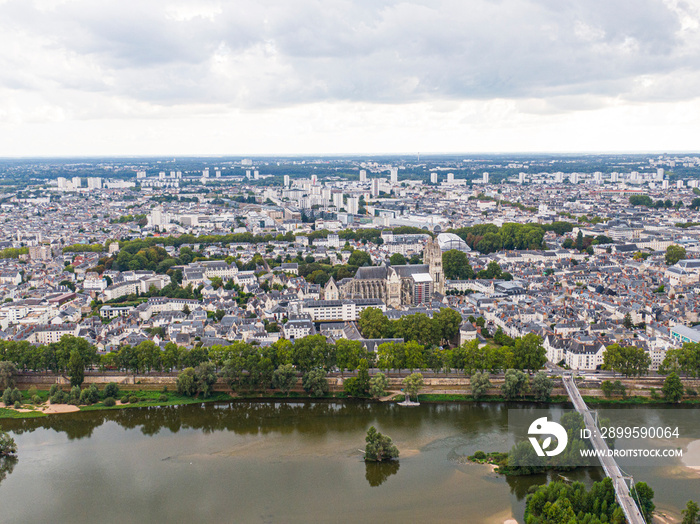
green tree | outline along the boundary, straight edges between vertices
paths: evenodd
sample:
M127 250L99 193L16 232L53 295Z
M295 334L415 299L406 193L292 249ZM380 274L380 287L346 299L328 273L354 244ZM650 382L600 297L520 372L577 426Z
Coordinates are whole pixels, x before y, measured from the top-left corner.
M542 344L542 338L534 333L530 333L516 340L513 350L513 362L514 368L527 370L531 372L541 369L547 361L546 355L546 351Z
M579 228L576 239L575 244L576 249L578 250L582 250L583 248L583 235L581 230Z
M7 433L3 431L0 426L0 458L2 458L14 455L17 451L17 447L16 443L12 437ZM1 481L3 477L0 477Z
M367 266L371 265L371 258L369 254L364 251L358 250L353 251L348 260L348 265L358 267L363 266Z
M424 366L424 346L421 345L414 341L410 341L404 344L405 360L405 367L412 371L415 369L422 369Z
M534 376L532 380L531 389L537 401L549 401L554 384L552 379L543 371L539 371Z
M601 389L603 393L606 398L610 398L612 396L614 389L613 383L608 380L604 380L601 385Z
M455 280L459 280L474 279L475 275L467 256L464 252L457 250L447 250L442 255L443 269L446 279Z
M665 379L662 390L665 399L669 402L679 402L683 396L684 388L680 378L676 373L672 373Z
M409 400L412 396L417 399L418 394L420 390L424 387L424 382L423 377L421 373L413 373L403 379L404 390Z
M439 333L440 341L443 343L452 343L457 340L459 333L459 329L463 319L459 313L453 309L449 308L442 308L433 314L432 322L435 326L435 330Z
M201 393L203 398L208 398L213 390L213 387L217 380L216 368L212 362L207 361L199 364L195 369L195 383L197 392Z
M522 396L526 390L528 381L525 373L521 371L513 369L508 369L505 374L504 383L502 386L502 391L506 399L511 400Z
M314 335L295 340L292 350L293 361L297 370L303 373L315 368L320 367L332 368L335 364L335 345L329 345L326 339L323 335Z
M321 368L317 368L309 371L302 377L302 383L304 390L311 394L312 396L319 397L324 396L329 390L329 386L325 370Z
M366 437L366 444L364 461L381 462L392 460L399 457L399 450L393 443L391 438L382 434L375 429L372 425L368 431Z
M634 325L632 320L631 315L628 311L624 317L623 322L623 326L627 329L632 329Z
M686 258L686 251L683 247L676 245L668 245L665 256L665 261L667 265L673 265L682 260Z
M490 381L490 376L488 372L477 372L472 375L470 379L471 393L474 400L478 400L482 398L485 394L488 388L490 388L492 385Z
M17 368L13 362L5 361L0 361L0 390L4 390L9 387L14 388L16 384Z
M285 364L278 367L273 373L272 384L274 388L278 389L288 396L292 388L296 385L297 379L297 373L293 365L289 364Z
M653 503L654 491L646 482L639 482L633 485L633 496L640 510L644 516L647 522L652 522L653 514L656 505Z
M179 367L179 353L178 348L176 344L172 342L168 342L165 346L161 359L162 366L166 371L170 371Z
M683 519L681 524L700 524L700 507L693 501L691 500L687 502L686 509L682 510L682 515Z
M68 373L70 380L71 386L81 386L84 380L84 369L85 365L82 357L77 349L75 349L70 353L70 357L68 363Z
M616 502L614 488L611 480L607 478L600 482L595 482L588 492L583 483L579 482L572 483L556 481L537 487L527 499L526 510L528 524L557 524L588 523L594 524L605 523L614 523L619 524L624 522L624 516L621 509ZM524 442L531 450L532 446Z
M369 390L370 383L369 370L369 365L367 359L361 359L358 365L357 384L358 391L360 391L363 396L367 394Z
M220 374L232 391L238 391L243 386L245 377L247 376L244 371L245 363L245 357L241 354L232 356L226 360Z
M399 253L394 253L390 258L390 264L393 266L401 265L405 265L408 263L407 262L403 254Z
M405 343L387 342L377 346L377 367L384 370L397 369L401 369L405 367Z
M136 346L135 351L136 349L137 356L139 363L139 369L149 373L152 370L160 371L162 369L161 358L161 350L152 340L144 340Z
M364 337L370 339L387 338L391 336L391 324L389 320L379 308L366 308L360 313L359 322L360 330Z
M381 373L376 373L370 380L370 395L375 398L379 398L386 395L386 390L388 386L388 380L385 374Z
M619 372L627 376L641 376L648 373L651 362L649 355L641 348L637 348L633 346L628 346L622 347L618 344L612 344L605 349L604 356L603 369Z
M362 343L356 340L350 340L342 338L336 341L335 347L336 359L337 365L342 374L345 370L354 371L357 367L361 358L366 354Z
M89 386L81 391L79 399L81 404L85 404L89 405L98 402L100 398L97 388L93 383Z
M178 394L189 396L195 396L197 392L197 385L195 369L191 367L188 367L178 374L177 381L177 390Z
M105 386L102 394L104 398L111 397L116 399L119 395L119 388L117 384L113 382L110 382Z
M13 389L9 387L7 387L4 391L2 397L2 402L6 405L4 406L9 407L13 404L12 395Z

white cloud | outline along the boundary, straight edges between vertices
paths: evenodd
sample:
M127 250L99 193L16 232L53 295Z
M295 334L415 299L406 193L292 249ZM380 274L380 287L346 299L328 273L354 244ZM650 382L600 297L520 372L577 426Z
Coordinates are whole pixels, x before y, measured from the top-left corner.
M577 148L582 142L570 133L556 134L576 123L589 144L600 144L601 128L617 130L644 115L676 112L675 107L694 108L700 83L700 9L697 3L680 0L499 0L355 0L238 0L234 1L102 0L7 0L0 3L0 154L13 154L12 150L42 153L48 142L18 143L20 137L63 130L65 153L125 151L132 146L142 153L179 151L210 152L256 152L407 150L467 150L550 149L536 137L551 139L551 149ZM627 138L610 136L619 144L630 142ZM91 137L110 136L102 145ZM670 137L685 138L669 127ZM599 125L603 118L623 119Z

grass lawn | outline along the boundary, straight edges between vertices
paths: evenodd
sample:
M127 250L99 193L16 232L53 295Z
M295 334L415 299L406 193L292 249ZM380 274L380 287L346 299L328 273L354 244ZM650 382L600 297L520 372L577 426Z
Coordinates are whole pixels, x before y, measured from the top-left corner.
M8 408L0 408L0 419L7 418L19 419L22 418L36 418L49 416L44 413L39 411L21 412L14 409ZM28 409L31 406L23 406Z

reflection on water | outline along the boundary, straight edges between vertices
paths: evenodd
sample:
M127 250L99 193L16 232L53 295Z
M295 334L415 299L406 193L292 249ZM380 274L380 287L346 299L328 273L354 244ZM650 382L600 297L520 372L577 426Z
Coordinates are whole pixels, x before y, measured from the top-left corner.
M9 475L13 472L14 468L17 463L18 459L16 456L0 456L0 483Z
M531 409L528 405L499 403L424 405L408 409L391 404L352 402L268 402L235 401L228 403L71 413L39 419L16 419L3 421L4 429L12 433L18 445L21 461L6 465L5 475L14 470L0 485L1 522L94 521L134 522L197 521L278 522L409 521L495 523L513 516L522 522L527 490L558 475L504 478L485 466L465 463L465 457L477 451L508 451L514 442L508 428L508 409ZM648 481L657 493L656 504L680 510L700 489L700 483L695 479L666 478L667 471L633 471L635 479ZM401 452L399 463L365 464L359 449L364 447L365 432L371 426L390 436ZM564 473L568 479L589 483L602 478L600 467ZM81 482L46 483L46 478L77 478ZM90 493L110 495L85 498L84 486L90 486ZM81 511L76 514L74 501L81 499ZM26 486L42 486L42 490L29 490ZM649 416L665 418L664 413Z
M371 487L377 487L384 483L391 475L395 475L399 470L400 465L399 461L392 461L383 463L369 462L365 463L366 470L365 477Z

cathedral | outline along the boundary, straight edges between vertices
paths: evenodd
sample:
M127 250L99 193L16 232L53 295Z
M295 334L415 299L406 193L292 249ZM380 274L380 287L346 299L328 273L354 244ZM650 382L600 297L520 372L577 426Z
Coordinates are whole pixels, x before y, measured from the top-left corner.
M353 278L348 278L336 283L333 279L329 280L324 289L324 296L325 300L350 299L382 299L388 307L397 308L401 306L411 306L431 302L433 293L444 293L444 275L442 265L442 252L436 240L430 239L427 244L424 253L424 264L416 265L400 265L394 266L386 264L378 266L360 267Z

